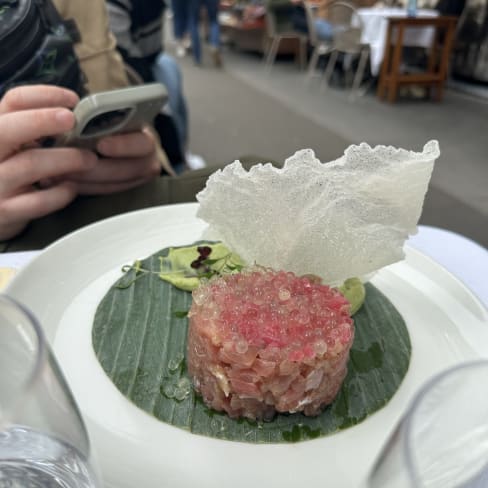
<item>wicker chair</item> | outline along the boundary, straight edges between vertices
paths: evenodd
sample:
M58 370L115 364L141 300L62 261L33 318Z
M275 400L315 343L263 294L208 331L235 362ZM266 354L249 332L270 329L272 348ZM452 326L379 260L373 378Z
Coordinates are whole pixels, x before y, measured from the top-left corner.
M332 41L319 39L316 32L315 22L317 9L311 3L305 3L304 5L306 13L307 22L309 38L309 43L312 49L312 53L309 62L307 72L307 81L310 81L315 74L320 56L330 53L332 49Z
M362 26L361 19L357 14L354 6L346 2L338 0L330 3L328 10L328 20L333 25L334 35L330 47L330 57L325 70L323 80L327 88L338 58L339 53L347 54L351 56L359 57L359 62L354 77L352 85L351 97L354 98L358 92L362 79L363 79L367 61L369 56L369 46L361 44Z

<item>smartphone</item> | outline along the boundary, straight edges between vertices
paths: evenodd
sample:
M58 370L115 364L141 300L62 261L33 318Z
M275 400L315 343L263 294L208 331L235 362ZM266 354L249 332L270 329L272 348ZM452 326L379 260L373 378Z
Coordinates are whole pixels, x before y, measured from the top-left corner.
M138 85L125 88L91 94L81 99L74 109L76 124L73 130L59 137L55 142L55 146L74 146L94 149L99 139L107 135L125 133L140 130L144 125L152 124L155 117L167 100L167 92L165 86L159 83L149 83L151 84Z

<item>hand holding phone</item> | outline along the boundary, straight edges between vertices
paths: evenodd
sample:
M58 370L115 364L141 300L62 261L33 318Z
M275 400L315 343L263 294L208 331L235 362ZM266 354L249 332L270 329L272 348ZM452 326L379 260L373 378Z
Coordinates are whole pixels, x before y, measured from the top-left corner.
M56 141L55 146L73 146L94 149L99 139L108 135L138 131L145 125L152 124L155 117L167 99L167 93L164 85L157 83L153 83L96 93L83 98L74 109L76 124L74 129L60 137Z

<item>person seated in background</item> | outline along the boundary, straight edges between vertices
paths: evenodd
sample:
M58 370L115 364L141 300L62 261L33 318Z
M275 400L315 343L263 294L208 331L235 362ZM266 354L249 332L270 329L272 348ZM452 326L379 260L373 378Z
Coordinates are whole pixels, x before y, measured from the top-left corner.
M320 40L331 41L334 36L334 27L331 22L327 21L329 13L328 9L330 0L321 0L318 7L318 12L317 16L314 20L315 29L317 36Z
M179 0L182 1L188 1L189 5L189 27L191 38L192 52L195 63L198 65L202 65L202 54L200 36L200 19L201 7L204 6L206 10L209 27L209 41L214 64L217 68L222 66L222 59L220 45L220 27L218 18L219 4L219 0Z
M273 9L277 17L277 23L285 24L288 22L295 31L308 34L308 23L303 0L267 0L267 7ZM316 35L321 40L332 41L334 33L334 26L327 20L328 6L331 0L321 0L318 4L318 14L314 20L314 24Z
M158 115L155 122L156 128L165 142L163 146L177 172L181 172L187 165L193 168L204 167L204 161L196 155L192 155L188 150L188 113L187 106L183 91L181 71L175 59L163 51L162 35L163 25L163 17L166 7L162 0L140 0L136 3L130 0L116 1L107 0L107 5L109 16L109 26L117 41L117 47L126 63L134 69L144 82L150 82L157 81L165 85L168 95L168 113Z
M302 0L266 0L265 6L268 11L270 10L274 13L277 30L288 30L290 26L294 30L304 33L308 33L308 29L306 15Z

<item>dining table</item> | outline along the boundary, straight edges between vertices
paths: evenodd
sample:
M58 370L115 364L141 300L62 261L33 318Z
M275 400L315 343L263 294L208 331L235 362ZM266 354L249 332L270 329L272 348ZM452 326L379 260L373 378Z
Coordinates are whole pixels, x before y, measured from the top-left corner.
M369 8L361 8L357 9L357 17L353 19L353 26L362 26L361 43L369 46L370 50L370 65L372 76L378 76L384 56L386 48L388 25L390 18L404 18L408 16L406 9L398 7L373 7ZM429 27L412 27L405 30L403 38L403 45L409 47L418 47L429 48L432 44L435 33L434 29ZM431 9L418 9L416 15L419 18L429 18L436 17L440 14L435 10Z

